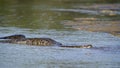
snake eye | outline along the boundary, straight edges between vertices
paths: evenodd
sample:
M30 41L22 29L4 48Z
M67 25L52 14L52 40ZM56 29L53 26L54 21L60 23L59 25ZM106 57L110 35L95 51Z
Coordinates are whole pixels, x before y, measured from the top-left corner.
M60 42L59 45L62 45Z

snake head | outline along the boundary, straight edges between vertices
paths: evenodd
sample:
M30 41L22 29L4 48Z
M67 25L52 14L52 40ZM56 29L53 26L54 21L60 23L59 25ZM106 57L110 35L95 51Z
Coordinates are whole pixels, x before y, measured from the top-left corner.
M86 45L82 46L84 47L87 48L91 48L94 47L90 44Z

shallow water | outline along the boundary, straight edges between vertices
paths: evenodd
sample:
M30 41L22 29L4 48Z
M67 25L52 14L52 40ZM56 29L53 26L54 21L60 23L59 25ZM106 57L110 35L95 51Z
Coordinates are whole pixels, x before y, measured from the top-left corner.
M120 13L119 8L116 12L115 10L116 15L114 16L108 16L104 14L102 15L96 12L96 11L84 10L77 8L81 5L87 5L94 4L94 2L99 2L101 1L91 0L74 0L76 1L70 0L61 0L57 1L53 0L49 1L43 0L45 1L35 0L30 0L32 1L24 0L26 1L20 0L11 0L13 1L7 0L0 0L0 37L5 36L16 34L22 34L26 36L31 38L38 37L48 37L60 42L65 45L77 45L92 44L93 48L89 49L71 48L66 48L51 46L52 47L46 46L48 47L36 46L31 46L15 44L11 44L5 43L7 44L0 43L0 68L119 68L120 66L120 59L119 61L120 53L120 38L112 35L108 33L98 32L92 32L82 31L70 29L60 23L62 23L65 21L70 21L75 19L73 18L83 18L90 17L101 18L107 20L119 20L119 15ZM104 4L107 1L103 1ZM110 2L114 3L112 1L108 1Z
M54 47L31 46L15 44L4 44L0 43L0 67L3 68L34 68L32 67L41 68L81 68L79 67L88 68L102 68L100 67L107 68L119 68L120 66L120 59L119 61L120 53L120 38L114 36L110 34L105 33L93 32L79 31L75 31L59 30L61 31L53 30L43 30L37 29L33 31L32 29L24 29L13 27L6 28L2 27L0 29L0 36L5 36L15 34L23 34L27 36L28 37L48 37L53 39L66 45L75 45L88 44L92 44L94 48L89 49L71 48L66 48L58 47L52 46ZM17 29L18 31L15 30ZM5 30L7 31L2 31Z

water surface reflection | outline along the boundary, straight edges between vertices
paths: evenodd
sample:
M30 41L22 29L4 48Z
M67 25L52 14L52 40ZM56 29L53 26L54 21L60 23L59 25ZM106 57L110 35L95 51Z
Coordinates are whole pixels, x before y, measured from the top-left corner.
M101 14L95 15L97 14L90 14L89 12L83 13L79 12L73 12L73 11L77 11L76 9L81 9L76 7L78 7L82 5L87 5L87 6L94 3L95 2L101 2L101 0L98 1L94 0L74 0L76 1L70 0L61 0L57 1L53 0L50 1L42 0L0 0L0 36L4 36L16 34L24 34L25 36L33 38L34 37L48 37L53 39L66 45L92 44L95 48L87 49L71 48L53 47L31 46L15 44L6 44L0 43L0 68L82 68L116 68L114 67L119 68L120 66L120 59L119 61L120 53L120 38L107 33L99 32L91 32L75 30L67 28L62 24L61 23L61 22L66 21L71 21L77 18L84 18L89 17L100 18L110 20L119 20L119 10L118 10L116 15L114 16L100 15ZM117 1L104 1L102 0L102 3L115 2ZM56 11L59 10L61 10L59 9L64 9L64 11ZM69 11L68 10L68 9L72 9L72 11ZM57 9L57 10L50 10L52 9Z
M82 67L86 68L87 67L91 68L95 67L107 67L105 68L114 67L120 67L119 62L120 64L119 56L120 58L120 42L120 38L114 37L113 35L105 33L94 32L78 31L58 30L60 31L54 30L49 30L31 29L27 29L12 27L7 28L1 27L0 28L0 36L5 36L15 34L23 34L27 36L28 37L47 37L52 38L66 45L77 44L91 44L96 48L87 49L71 48L53 47L47 47L35 46L31 46L15 44L4 44L0 43L0 61L0 66L6 68L11 67L16 68L29 68L38 67L46 68L50 67L61 68L69 68L73 67L77 68Z

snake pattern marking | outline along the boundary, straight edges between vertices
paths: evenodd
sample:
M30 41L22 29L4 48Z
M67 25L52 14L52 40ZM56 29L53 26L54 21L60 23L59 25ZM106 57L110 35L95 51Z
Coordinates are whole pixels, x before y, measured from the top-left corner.
M0 37L1 41L0 39L0 43L7 43L20 44L32 45L39 46L55 46L53 45L57 46L69 48L91 48L94 47L90 44L86 45L80 45L78 46L74 45L70 46L64 45L63 44L56 41L50 38L27 38L23 35L12 35L10 36Z

